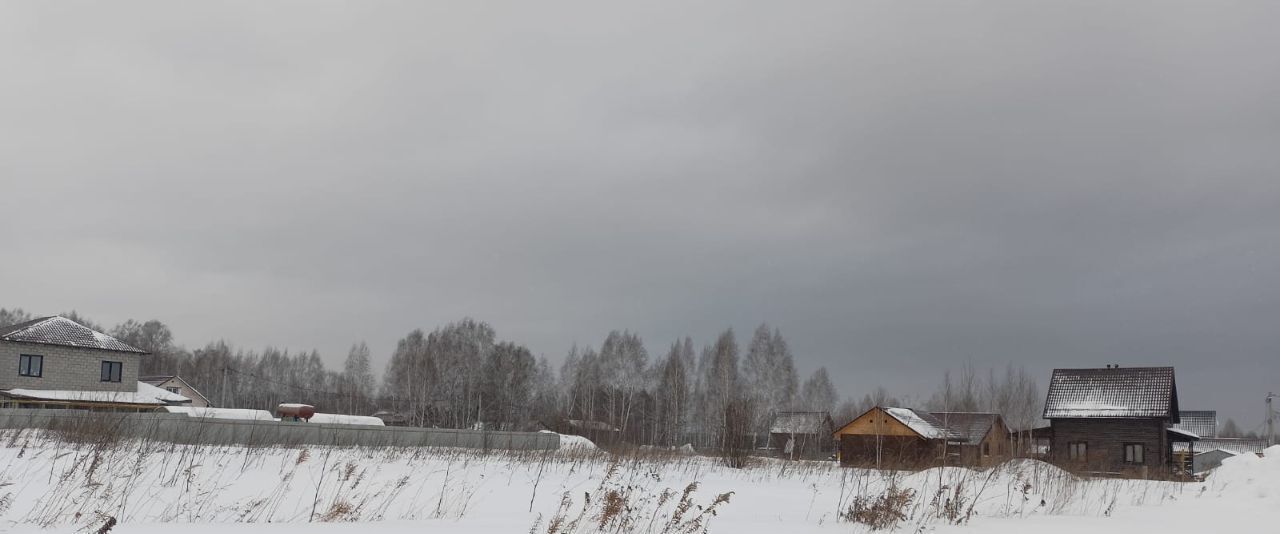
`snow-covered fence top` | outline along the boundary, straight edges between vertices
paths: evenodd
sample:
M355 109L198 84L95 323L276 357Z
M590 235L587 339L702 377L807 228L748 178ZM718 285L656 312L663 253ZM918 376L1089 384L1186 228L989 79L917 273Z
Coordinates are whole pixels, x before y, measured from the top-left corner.
M412 447L416 446L511 450L553 450L559 447L559 435L552 433L508 432L335 424L190 416L184 413L110 413L76 410L0 409L0 428L28 428L76 430L113 433L123 438L135 438L178 443L214 445L296 446L300 445L379 446Z

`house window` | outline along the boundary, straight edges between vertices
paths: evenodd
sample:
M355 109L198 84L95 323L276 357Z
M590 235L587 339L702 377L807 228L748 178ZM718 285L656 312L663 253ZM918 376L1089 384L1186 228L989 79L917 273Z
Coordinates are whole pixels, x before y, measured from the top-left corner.
M42 377L43 356L39 355L20 355L19 376L36 377Z
M1144 445L1140 444L1129 443L1124 445L1124 462L1130 464L1145 464L1144 453L1145 449Z
M123 366L122 362L102 361L101 374L101 382L122 382L122 370Z
M1069 459L1074 460L1083 461L1087 460L1087 442L1070 442L1068 445Z
M990 443L988 442L982 444L982 457L990 457L991 453Z
M166 390L171 393L177 394L181 393L178 387L165 387Z

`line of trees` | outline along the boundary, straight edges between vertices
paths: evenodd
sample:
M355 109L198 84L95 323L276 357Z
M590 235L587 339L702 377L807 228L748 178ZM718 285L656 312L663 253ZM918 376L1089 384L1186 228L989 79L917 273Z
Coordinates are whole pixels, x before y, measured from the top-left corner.
M558 369L518 343L500 340L492 325L468 318L428 331L414 330L398 341L380 380L374 375L369 348L362 342L352 346L340 369L328 369L317 351L292 352L273 348L257 351L236 349L222 340L191 351L176 344L169 328L158 320L127 321L107 330L72 311L65 316L153 354L142 362L141 375L180 375L218 406L268 409L281 402L304 402L328 412L367 414L388 410L417 426L529 430L540 424L559 427L586 422L629 443L671 446L691 443L700 448L743 449L764 446L773 414L780 411L828 411L839 424L875 406L902 405L904 401L880 387L858 399L843 400L825 368L819 368L802 381L788 343L780 331L763 324L754 330L743 352L732 328L720 333L713 343L697 349L692 338L675 339L662 356L652 357L637 332L611 331L598 346L573 346ZM991 369L983 379L967 364L954 376L946 370L940 387L924 406L933 411L999 411L1013 428L1029 428L1038 420L1040 400L1035 380L1023 369L1009 366L1001 374ZM33 317L19 309L0 309L0 325L26 321Z

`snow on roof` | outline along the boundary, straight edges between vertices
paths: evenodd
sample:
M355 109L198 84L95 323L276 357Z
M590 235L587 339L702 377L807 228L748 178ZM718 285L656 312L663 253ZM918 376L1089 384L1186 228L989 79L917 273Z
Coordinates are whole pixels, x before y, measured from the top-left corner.
M991 430L999 415L995 413L971 412L931 412L932 415L954 434L958 436L967 443L977 444L981 442Z
M108 335L93 330L61 316L51 316L0 328L0 340L6 341L64 346L146 354L147 352L128 345Z
M136 392L102 391L65 390L11 389L4 392L11 397L39 400L75 402L89 402L127 404L160 405L168 403L177 403L190 402L188 398L139 381Z
M1180 435L1187 438L1191 441L1196 441L1200 440L1200 436L1199 436L1194 433L1176 428L1171 428L1166 429L1171 434Z
M167 403L183 403L190 402L190 399L180 394L170 392L162 388L157 387L150 384L138 382L138 393L155 396L158 399Z
M166 406L162 409L170 413L184 414L190 417L201 418L242 420L275 421L271 413L263 410L195 407L183 406Z
M1256 453L1261 453L1267 448L1266 440L1262 439L1236 438L1215 438L1211 439L1202 439L1194 445L1197 454L1214 450L1219 450L1229 452L1233 454Z
M1054 369L1043 415L1046 419L1061 418L1117 418L1176 417L1177 403L1176 386L1173 367L1145 367L1125 368L1114 367L1101 369Z
M770 433L777 434L830 434L832 431L829 413L824 412L778 412L774 417L770 429Z
M1216 411L1199 411L1183 410L1179 412L1180 422L1174 425L1174 427L1194 433L1202 438L1212 438L1217 436L1217 415Z
M926 439L943 439L960 437L955 433L947 430L942 422L929 413L907 408L884 408L884 411Z
M309 419L309 423L326 424L352 425L375 426L385 426L384 421L378 417L338 414L316 413Z

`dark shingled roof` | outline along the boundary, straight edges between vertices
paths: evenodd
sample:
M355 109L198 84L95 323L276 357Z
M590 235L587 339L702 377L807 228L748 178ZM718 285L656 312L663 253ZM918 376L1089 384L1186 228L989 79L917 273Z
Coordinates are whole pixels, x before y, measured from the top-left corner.
M1180 418L1180 422L1174 426L1174 428L1191 432L1203 438L1213 438L1217 437L1217 416L1216 411L1195 411L1183 410L1179 412Z
M770 433L775 434L831 434L833 430L833 425L828 412L777 412L774 417L770 429Z
M146 352L128 345L108 335L96 331L60 316L51 316L0 328L0 340L6 341L52 345L146 354Z
M1216 450L1222 450L1236 454L1257 453L1262 453L1267 447L1266 440L1262 439L1234 438L1218 438L1216 439L1206 439L1196 442L1194 446L1196 454L1199 454Z
M959 436L965 443L978 444L984 439L1000 416L994 413L966 412L930 412L934 417L939 420L955 434Z
M165 382L175 378L175 375L167 375L163 376L143 376L138 378L138 381L150 384L154 386L159 386Z
M1123 368L1118 367L1097 369L1054 369L1049 388L1043 417L1047 419L1062 418L1168 418L1178 423L1178 412L1176 384L1173 367L1145 367Z

